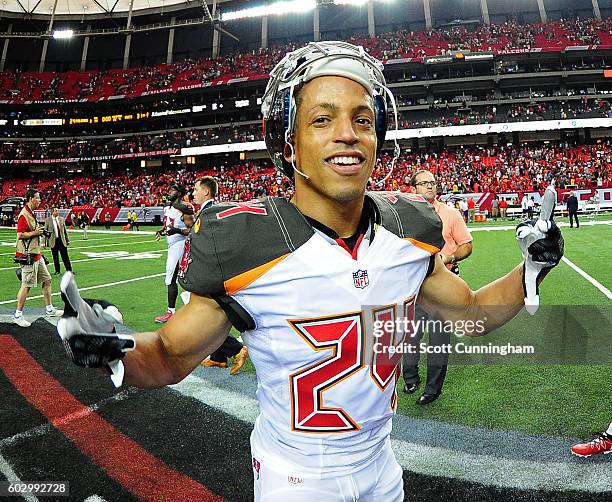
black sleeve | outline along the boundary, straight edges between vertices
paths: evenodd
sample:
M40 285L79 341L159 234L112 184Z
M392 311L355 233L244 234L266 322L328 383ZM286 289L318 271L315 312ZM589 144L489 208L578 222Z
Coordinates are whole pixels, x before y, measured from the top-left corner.
M201 295L220 296L225 294L223 277L218 257L215 241L215 233L210 223L204 215L200 214L186 239L184 252L179 265L178 281L185 290Z
M211 296L223 309L234 326L241 332L256 327L252 317L232 296L247 289L251 282L259 277L258 273L268 265L273 266L280 259L289 254L309 239L314 232L295 207L282 199L265 198L260 200L237 204L218 204L201 211L192 227L185 243L185 250L180 263L178 278L180 284L185 290L201 295Z
M215 296L213 298L224 311L232 325L241 333L247 331L255 329L255 322L250 314L233 298L227 295Z
M442 233L442 223L433 206L419 195L397 192L371 192L367 194L375 203L379 221L385 228L402 238L411 240L420 247L429 251L433 254L438 252L443 248L445 243Z

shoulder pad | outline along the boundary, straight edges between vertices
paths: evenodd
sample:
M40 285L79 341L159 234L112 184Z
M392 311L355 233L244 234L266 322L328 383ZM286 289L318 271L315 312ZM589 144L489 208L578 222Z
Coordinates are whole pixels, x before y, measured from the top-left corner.
M268 197L242 203L223 203L211 206L200 212L190 234L179 272L180 283L186 290L205 295L231 295L243 289L307 241L313 235L314 231L294 205L282 198Z
M409 240L415 245L432 253L437 253L442 249L445 243L442 233L442 223L433 206L426 201L421 195L399 192L368 192L367 196L373 201L377 211L377 223L401 238Z

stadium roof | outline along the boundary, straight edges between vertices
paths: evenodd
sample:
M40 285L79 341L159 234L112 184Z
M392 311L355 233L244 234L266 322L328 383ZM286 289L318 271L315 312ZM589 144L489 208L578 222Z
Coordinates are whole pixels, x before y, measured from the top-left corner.
M73 17L92 16L106 16L114 14L121 14L126 15L130 7L130 0L57 0L56 16L69 16ZM19 16L30 17L51 16L55 0L0 0L0 15L12 13L12 17ZM198 7L204 5L204 0L133 0L133 12L143 13L148 12L173 11ZM212 6L213 0L207 0L208 7ZM224 3L228 0L217 0L217 4Z

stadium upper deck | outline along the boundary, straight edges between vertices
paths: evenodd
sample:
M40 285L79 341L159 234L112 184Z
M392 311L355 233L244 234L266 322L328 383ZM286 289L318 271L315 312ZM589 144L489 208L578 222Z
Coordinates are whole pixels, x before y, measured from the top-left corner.
M297 43L244 53L235 52L215 58L189 59L176 63L125 69L111 69L104 71L71 71L62 73L9 70L0 73L0 102L11 103L73 101L99 101L118 96L131 98L140 96L220 85L239 79L266 79L271 68L286 52L295 49ZM347 39L351 42L362 45L376 57L386 61L417 62L457 52L474 53L486 52L495 55L565 51L570 49L591 50L612 49L612 17L602 20L592 19L582 20L578 19L521 25L515 22L492 25L445 27L419 32L404 29L372 37L353 36Z

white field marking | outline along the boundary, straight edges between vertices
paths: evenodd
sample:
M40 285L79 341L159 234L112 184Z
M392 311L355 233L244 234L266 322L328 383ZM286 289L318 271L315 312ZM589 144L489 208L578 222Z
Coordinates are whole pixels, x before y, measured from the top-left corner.
M155 235L156 231L140 230L136 231L102 230L91 230L91 228L88 228L88 234L104 234L127 235L135 235L139 234L144 235ZM68 229L68 232L75 233L81 233L84 231L81 229Z
M156 231L149 231L145 230L139 231L98 230L92 230L89 228L87 229L88 234L114 234L118 236L121 235L155 235ZM0 227L0 236L5 232L9 232L14 235L16 231L16 227ZM82 234L84 230L80 229L67 229L69 233Z
M109 259L119 259L115 256L103 256L101 257L96 257L83 259L73 260L71 258L71 263L77 263L93 261ZM0 268L0 271L15 270L19 267L13 266L15 267L10 267ZM158 250L151 252L146 253L165 253L169 250L165 249ZM50 267L51 265L47 266ZM81 253L84 254L86 253ZM139 254L141 253L136 253Z
M113 242L124 241L128 242L131 240L135 240L135 238L140 236L135 236L131 238L110 237L106 238L105 237L99 238L92 238L86 239L72 238L71 244L79 243L77 244L96 244L102 242L106 242L110 241Z
M580 275L606 296L608 299L612 300L612 292L591 276L564 256L561 260ZM478 231L514 230L516 226L502 226L498 227L494 226L486 227L469 228L470 232ZM604 220L602 221L596 221L584 222L582 226L607 225L612 225L612 220ZM558 226L563 227L569 227L569 223L558 223Z
M469 232L480 231L486 231L509 230L515 230L517 225L525 220L517 220L517 224L510 226L509 225L503 226L488 226L468 227ZM586 221L580 226L612 225L612 220L601 220L599 221ZM569 228L569 223L563 222L557 222L557 226L562 228L565 227Z
M148 279L153 278L161 277L167 275L164 273L160 273L158 274L154 274L121 281L92 286L81 288L79 288L79 291L85 291L104 288L124 284L135 282ZM0 305L10 304L16 302L16 299L12 299L10 300L0 301ZM43 295L38 295L36 296L28 297L29 300L38 299L43 298ZM54 296L59 296L61 292L56 292L51 294Z
M489 454L475 454L449 448L435 447L414 443L394 437L392 432L392 447L398 461L403 468L415 472L428 475L443 473L448 477L494 486L528 489L548 489L554 491L578 490L590 492L602 492L612 489L612 480L609 476L609 468L606 462L602 464L527 460L497 457ZM259 412L258 402L255 398L224 388L192 373L179 383L168 387L186 396L192 397L203 403L252 425Z
M8 482L15 483L21 483L22 481L17 475L14 471L11 466L0 452L0 473L2 473ZM38 498L30 494L21 494L21 497L30 502L38 502Z
M53 424L59 424L63 425L80 418L91 414L97 411L109 403L123 401L140 390L136 388L128 388L114 395L99 401L87 407L84 406L82 410L56 419L52 423L48 422L0 440L0 448L17 444L21 441L44 435L53 429Z
M111 244L106 244L89 246L77 247L69 247L68 249L69 251L85 249L103 248L108 247L123 246L137 244L142 244L147 243L151 244L156 241L150 240L145 241L129 242ZM0 253L0 256L12 256L16 253L14 251L10 253Z
M596 288L602 292L609 300L612 300L612 292L591 276L571 261L564 256L563 255L562 261L584 278Z
M585 492L605 492L612 489L612 481L609 475L610 469L607 462L596 464L579 463L558 461L558 462L504 458L486 454L475 454L462 451L413 443L392 437L391 444L397 460L403 468L420 474L431 475L442 473L447 477L492 486L537 490L548 490L558 492L577 490Z
M106 500L100 496L96 494L92 495L83 500L83 502L106 502Z
M155 236L155 232L125 233L118 233L117 231L116 235L110 236L110 233L98 235L89 236L88 241L101 242L99 241L116 240L122 238L126 240L138 238L138 237ZM10 243L14 245L16 236L16 229L8 233L0 231L0 239L8 241L0 243L0 245L6 245ZM73 241L84 241L81 235L82 231L68 230Z

